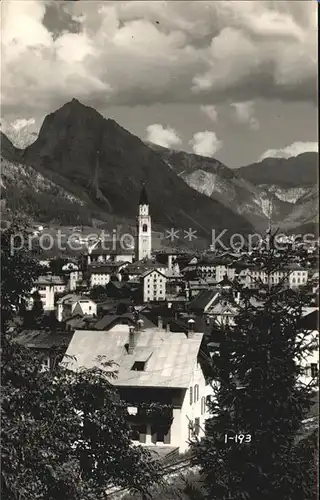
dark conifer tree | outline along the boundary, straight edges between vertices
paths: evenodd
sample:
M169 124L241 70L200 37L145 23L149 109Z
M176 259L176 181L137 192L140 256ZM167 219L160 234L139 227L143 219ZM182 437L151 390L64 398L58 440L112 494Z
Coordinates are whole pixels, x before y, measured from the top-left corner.
M33 304L31 312L31 316L33 321L35 324L39 324L41 321L43 317L44 311L43 305L40 294L38 291L37 291L32 294L33 302Z
M252 253L249 261L265 271L265 278L257 283L257 287L247 290L235 321L235 326L222 327L223 339L218 356L213 356L211 363L211 378L217 382L215 396L209 405L210 416L205 425L206 436L202 441L194 444L196 460L205 476L205 486L208 499L227 500L304 500L316 498L315 481L310 480L310 461L291 460L297 453L297 434L312 405L316 379L306 385L303 381L303 369L300 363L310 351L316 348L316 341L301 326L304 304L304 296L291 291L287 285L288 273L277 285L274 278L276 272L285 269L292 258L292 252L287 249L278 250L272 235L260 249ZM242 288L235 284L237 290Z

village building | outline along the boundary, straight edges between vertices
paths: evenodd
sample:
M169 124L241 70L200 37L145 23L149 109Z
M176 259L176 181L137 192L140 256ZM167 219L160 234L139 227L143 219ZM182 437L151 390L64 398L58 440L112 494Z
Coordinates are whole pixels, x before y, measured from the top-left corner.
M127 266L127 262L123 262L117 261L118 262L107 261L105 264L91 265L88 267L88 271L90 287L101 286L106 286L110 281L114 280L121 281L122 279L122 270Z
M31 291L30 295L27 299L27 309L31 309L33 306L34 300L32 296L35 292L38 292L40 296L44 311L55 311L55 296L66 291L67 287L66 281L60 277L49 274L45 276L41 276L36 280L35 285Z
M14 341L22 346L32 350L35 354L35 355L41 359L42 368L46 370L54 370L59 364L64 356L72 337L72 333L67 331L55 332L41 329L43 330L24 330L20 332L14 337Z
M151 302L164 301L166 298L166 276L162 273L156 269L147 270L147 271L141 275L140 279L143 289L143 302Z
M131 427L132 442L156 449L167 447L171 450L175 449L181 453L187 451L189 446L188 441L194 433L200 437L204 434L204 422L208 415L206 402L212 391L211 386L207 385L201 363L201 347L203 334L193 332L191 323L189 332L172 332L157 328L144 328L143 322L138 321L136 327L125 325L117 325L108 331L75 331L66 354L65 362L69 368L75 370L81 367L90 368L100 363L97 358L101 354L117 363L117 378L109 380L118 388L121 398L127 402L128 417Z
M66 320L72 317L77 315L84 316L97 316L97 304L92 300L86 297L80 295L74 294L68 294L58 299L56 306L56 316L58 321L61 322Z

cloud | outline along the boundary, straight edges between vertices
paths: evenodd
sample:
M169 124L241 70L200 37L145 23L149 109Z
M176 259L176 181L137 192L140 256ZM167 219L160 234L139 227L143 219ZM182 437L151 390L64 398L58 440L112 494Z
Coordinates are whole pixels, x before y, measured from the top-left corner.
M169 148L173 146L177 146L181 143L181 139L177 133L173 128L169 127L165 128L160 124L154 124L147 127L147 140L157 145Z
M216 107L213 105L202 105L201 107L201 111L208 116L210 120L214 122L217 121L218 115L218 113Z
M19 111L26 115L35 109L44 114L74 97L104 110L107 104L128 105L180 102L208 105L225 101L242 102L258 98L317 101L317 43L316 2L283 1L235 2L220 1L164 2L111 1L107 2L59 2L30 0L26 3L9 0L2 4L2 29L1 44L2 66L2 111L13 115Z
M287 158L297 156L302 153L309 152L319 152L319 147L317 142L301 142L297 141L281 149L270 149L265 152L261 156L258 161L261 161L266 158L271 157L276 157Z
M231 106L235 109L236 117L237 121L242 124L248 125L251 130L259 130L259 124L258 120L254 117L254 101L247 101L245 102L232 103Z
M34 118L18 118L11 122L4 119L2 120L0 128L2 132L6 135L15 146L19 148L25 148L36 140L37 136L35 129L37 129L36 122Z
M13 123L12 121L11 126L17 132L30 126L31 125L35 124L35 119L33 118L28 119L22 118L18 118L20 119L16 119Z
M218 139L215 133L210 131L199 132L195 133L190 143L192 145L194 153L203 156L212 157L223 145L222 141Z

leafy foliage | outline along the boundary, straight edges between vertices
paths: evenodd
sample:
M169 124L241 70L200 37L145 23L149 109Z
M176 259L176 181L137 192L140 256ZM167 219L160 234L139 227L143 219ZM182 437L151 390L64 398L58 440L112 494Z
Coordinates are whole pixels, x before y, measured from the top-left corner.
M102 300L107 298L107 291L105 287L106 286L98 285L96 286L95 286L90 289L90 293L89 295L90 299L94 300Z
M236 325L223 328L224 339L221 343L219 354L211 360L211 379L218 381L215 397L209 405L210 416L205 425L206 436L194 445L196 460L205 476L207 498L261 500L265 499L304 500L314 495L314 481L310 481L310 463L291 459L297 455L296 437L303 420L310 410L316 380L308 385L303 384L301 362L316 346L300 326L304 303L303 296L286 289L283 282L277 285L271 285L271 274L285 265L290 259L290 252L276 252L270 238L269 247L253 254L251 259L266 270L268 278L265 283L259 282L259 290L249 290L245 297L244 304L236 318ZM231 440L225 441L225 435L233 437L240 434L251 435L251 442L241 444Z
M203 487L203 480L200 474L190 471L186 474L181 473L172 477L168 476L162 484L154 486L150 492L152 500L206 500L205 491ZM140 500L143 498L138 494L129 494L124 497L124 500Z
M129 436L129 428L126 422L126 406L120 399L110 380L115 374L109 362L104 365L105 370L109 365L108 378L105 371L96 368L74 372L60 366L55 372L43 372L41 365L27 350L17 345L11 340L4 338L2 349L2 469L3 499L31 498L36 499L57 500L62 498L75 499L94 499L104 498L105 489L112 484L129 488L136 491L144 491L157 477L157 467L146 450L132 445Z
M27 220L19 220L1 232L1 326L3 331L16 312L18 311L21 305L21 301L31 290L35 281L40 274L41 270L36 261L34 253L28 249L28 235L26 231Z
M111 383L111 378L116 376L112 363L102 362L102 369L71 371L67 365L60 365L53 371L44 371L41 360L30 351L20 346L10 337L6 328L21 304L21 299L30 292L38 272L31 254L23 247L12 254L10 247L10 236L21 229L17 224L1 234L2 272L1 304L3 321L1 354L2 370L1 412L2 418L1 436L2 446L1 490L3 500L60 500L66 498L70 500L97 500L105 498L105 489L112 484L143 492L158 478L158 467L146 450L131 444L127 419L126 406Z
M40 293L37 291L32 294L33 296L33 304L31 312L35 322L40 322L43 316L44 311Z

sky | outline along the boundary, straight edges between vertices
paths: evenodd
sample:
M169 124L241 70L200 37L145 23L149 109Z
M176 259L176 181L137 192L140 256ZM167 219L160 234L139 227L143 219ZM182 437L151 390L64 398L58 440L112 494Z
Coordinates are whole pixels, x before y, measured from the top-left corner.
M216 158L230 167L246 165L270 156L290 157L305 151L318 151L317 110L317 0L263 1L220 0L208 1L93 1L2 0L1 5L2 34L1 39L1 127L18 146L34 140L45 116L73 98L98 110L104 117L115 119L120 125L141 138L164 146Z

